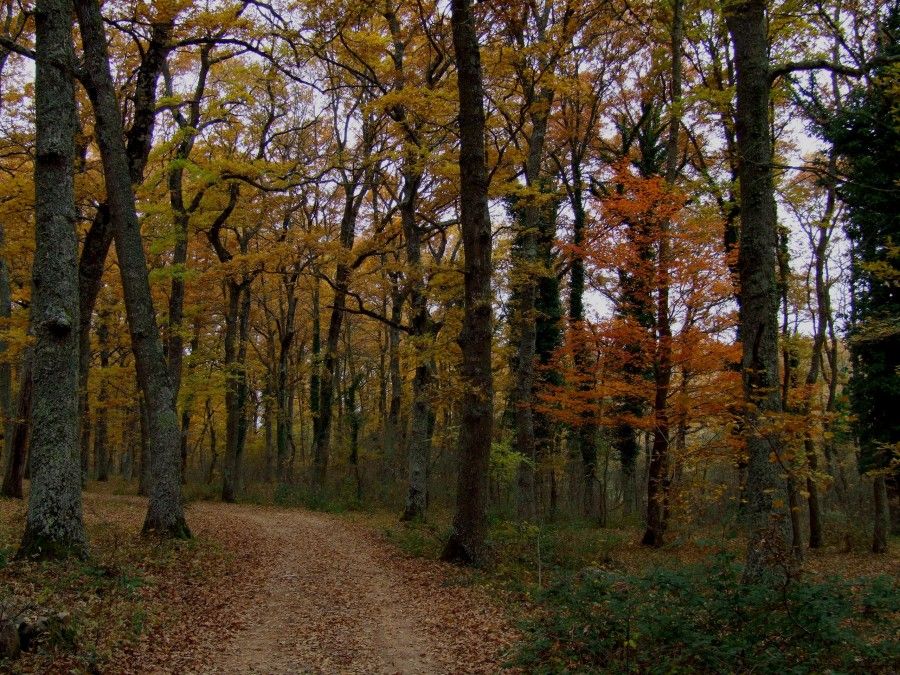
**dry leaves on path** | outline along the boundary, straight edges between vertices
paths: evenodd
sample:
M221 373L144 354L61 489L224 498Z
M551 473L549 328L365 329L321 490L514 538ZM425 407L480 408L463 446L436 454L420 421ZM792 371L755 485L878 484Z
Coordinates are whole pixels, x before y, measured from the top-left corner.
M145 507L144 499L86 494L85 515L92 541L92 567L86 570L71 562L33 570L32 581L23 581L24 563L15 563L0 575L14 583L19 593L34 598L45 595L63 569L80 579L105 569L123 584L134 578L134 589L95 592L78 584L66 592L51 591L54 606L71 607L80 624L78 639L70 647L56 646L23 657L14 666L15 672L193 673L495 673L501 671L505 652L516 637L501 609L481 588L465 582L466 572L438 562L408 557L368 527L339 517L306 511L213 503L192 503L186 515L197 539L188 543L158 542L137 537Z

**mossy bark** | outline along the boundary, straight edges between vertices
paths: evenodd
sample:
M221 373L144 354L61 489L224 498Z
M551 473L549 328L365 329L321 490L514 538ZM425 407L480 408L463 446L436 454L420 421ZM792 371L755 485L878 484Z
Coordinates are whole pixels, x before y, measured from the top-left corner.
M56 558L87 555L87 542L83 524L79 454L79 367L77 245L75 226L74 175L75 96L71 70L75 62L71 34L72 25L70 5L63 0L39 0L35 8L36 52L35 104L36 108L35 207L35 254L32 276L31 326L35 337L32 377L33 387L31 453L31 484L25 530L18 555Z
M770 92L766 5L765 0L743 0L727 6L726 22L734 46L737 96L736 125L740 190L739 293L740 303L739 320L742 345L742 368L746 414L743 426L748 458L747 483L745 495L749 537L745 574L748 579L757 578L766 571L789 571L791 561L788 503L785 482L773 458L781 451L781 439L772 430L775 425L771 417L781 412L778 337L776 259L778 242L772 166L772 142L769 120Z

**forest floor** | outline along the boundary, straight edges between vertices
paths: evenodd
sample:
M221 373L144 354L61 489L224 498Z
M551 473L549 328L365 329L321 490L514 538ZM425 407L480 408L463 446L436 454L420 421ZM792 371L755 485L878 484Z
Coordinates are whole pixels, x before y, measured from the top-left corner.
M894 540L889 556L871 556L862 527L856 542L835 531L826 549L807 554L795 604L763 598L750 623L734 599L740 585L720 563L709 567L721 553L740 560L744 545L729 527L672 536L671 543L656 552L640 546L635 527L599 528L578 521L535 525L496 518L490 530L494 553L491 569L475 572L437 562L449 515L437 509L429 523L404 524L389 510L346 511L338 515L308 510L290 501L281 507L191 501L186 515L195 537L188 541L169 541L139 536L147 502L139 497L110 494L134 488L124 484L91 485L83 504L92 557L87 561L37 562L14 559L26 508L20 500L0 500L0 615L21 613L27 619L57 616L37 646L14 661L0 661L0 673L498 673L511 661L523 669L594 671L597 663L631 663L638 653L687 672L701 667L684 657L708 649L710 626L723 625L712 643L732 639L723 649L774 659L770 673L803 661L813 673L852 663L870 663L869 672L887 672L884 649L873 656L867 642L900 634L896 579L900 579L900 540ZM809 649L809 622L830 626L824 643ZM836 614L835 598L845 598L854 614L849 623ZM772 645L774 656L751 651L759 646ZM848 625L866 638L862 643L844 630ZM640 644L631 628L641 621ZM801 652L784 652L785 645L801 646ZM767 631L781 635L774 643Z
M406 673L499 672L506 651L516 638L503 610L469 574L451 566L405 555L369 526L336 516L303 510L200 502L188 506L188 519L196 537L191 543L152 542L137 536L145 506L139 498L86 493L85 516L92 549L91 562L37 563L11 560L17 522L21 525L22 503L0 500L0 601L19 602L26 612L67 611L69 624L36 652L1 666L16 672L52 672L343 673Z

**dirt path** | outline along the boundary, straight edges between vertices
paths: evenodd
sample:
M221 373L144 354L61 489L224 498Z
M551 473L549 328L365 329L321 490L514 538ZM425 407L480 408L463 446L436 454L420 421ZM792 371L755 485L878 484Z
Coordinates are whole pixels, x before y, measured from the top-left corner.
M248 546L260 547L261 568L253 571L255 578L227 610L234 613L233 630L215 636L216 625L201 628L211 646L200 673L493 673L502 670L502 654L513 636L499 608L477 588L459 583L459 571L435 562L408 558L367 529L337 517L312 512L214 504L194 505L189 516L208 524L203 536L217 537L219 532L246 530ZM228 520L228 528L215 526Z

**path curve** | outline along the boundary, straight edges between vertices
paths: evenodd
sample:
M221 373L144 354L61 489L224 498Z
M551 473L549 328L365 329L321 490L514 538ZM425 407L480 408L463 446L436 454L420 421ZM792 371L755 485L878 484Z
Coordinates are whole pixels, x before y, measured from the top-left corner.
M196 504L188 515L213 525L200 536L217 537L216 520L230 520L228 529L247 528L247 545L260 547L255 558L261 562L254 579L227 610L234 613L235 628L215 643L199 673L377 673L381 674L494 673L502 671L503 654L514 637L501 609L480 589L462 582L458 569L440 563L407 557L368 528L329 514L238 505Z

